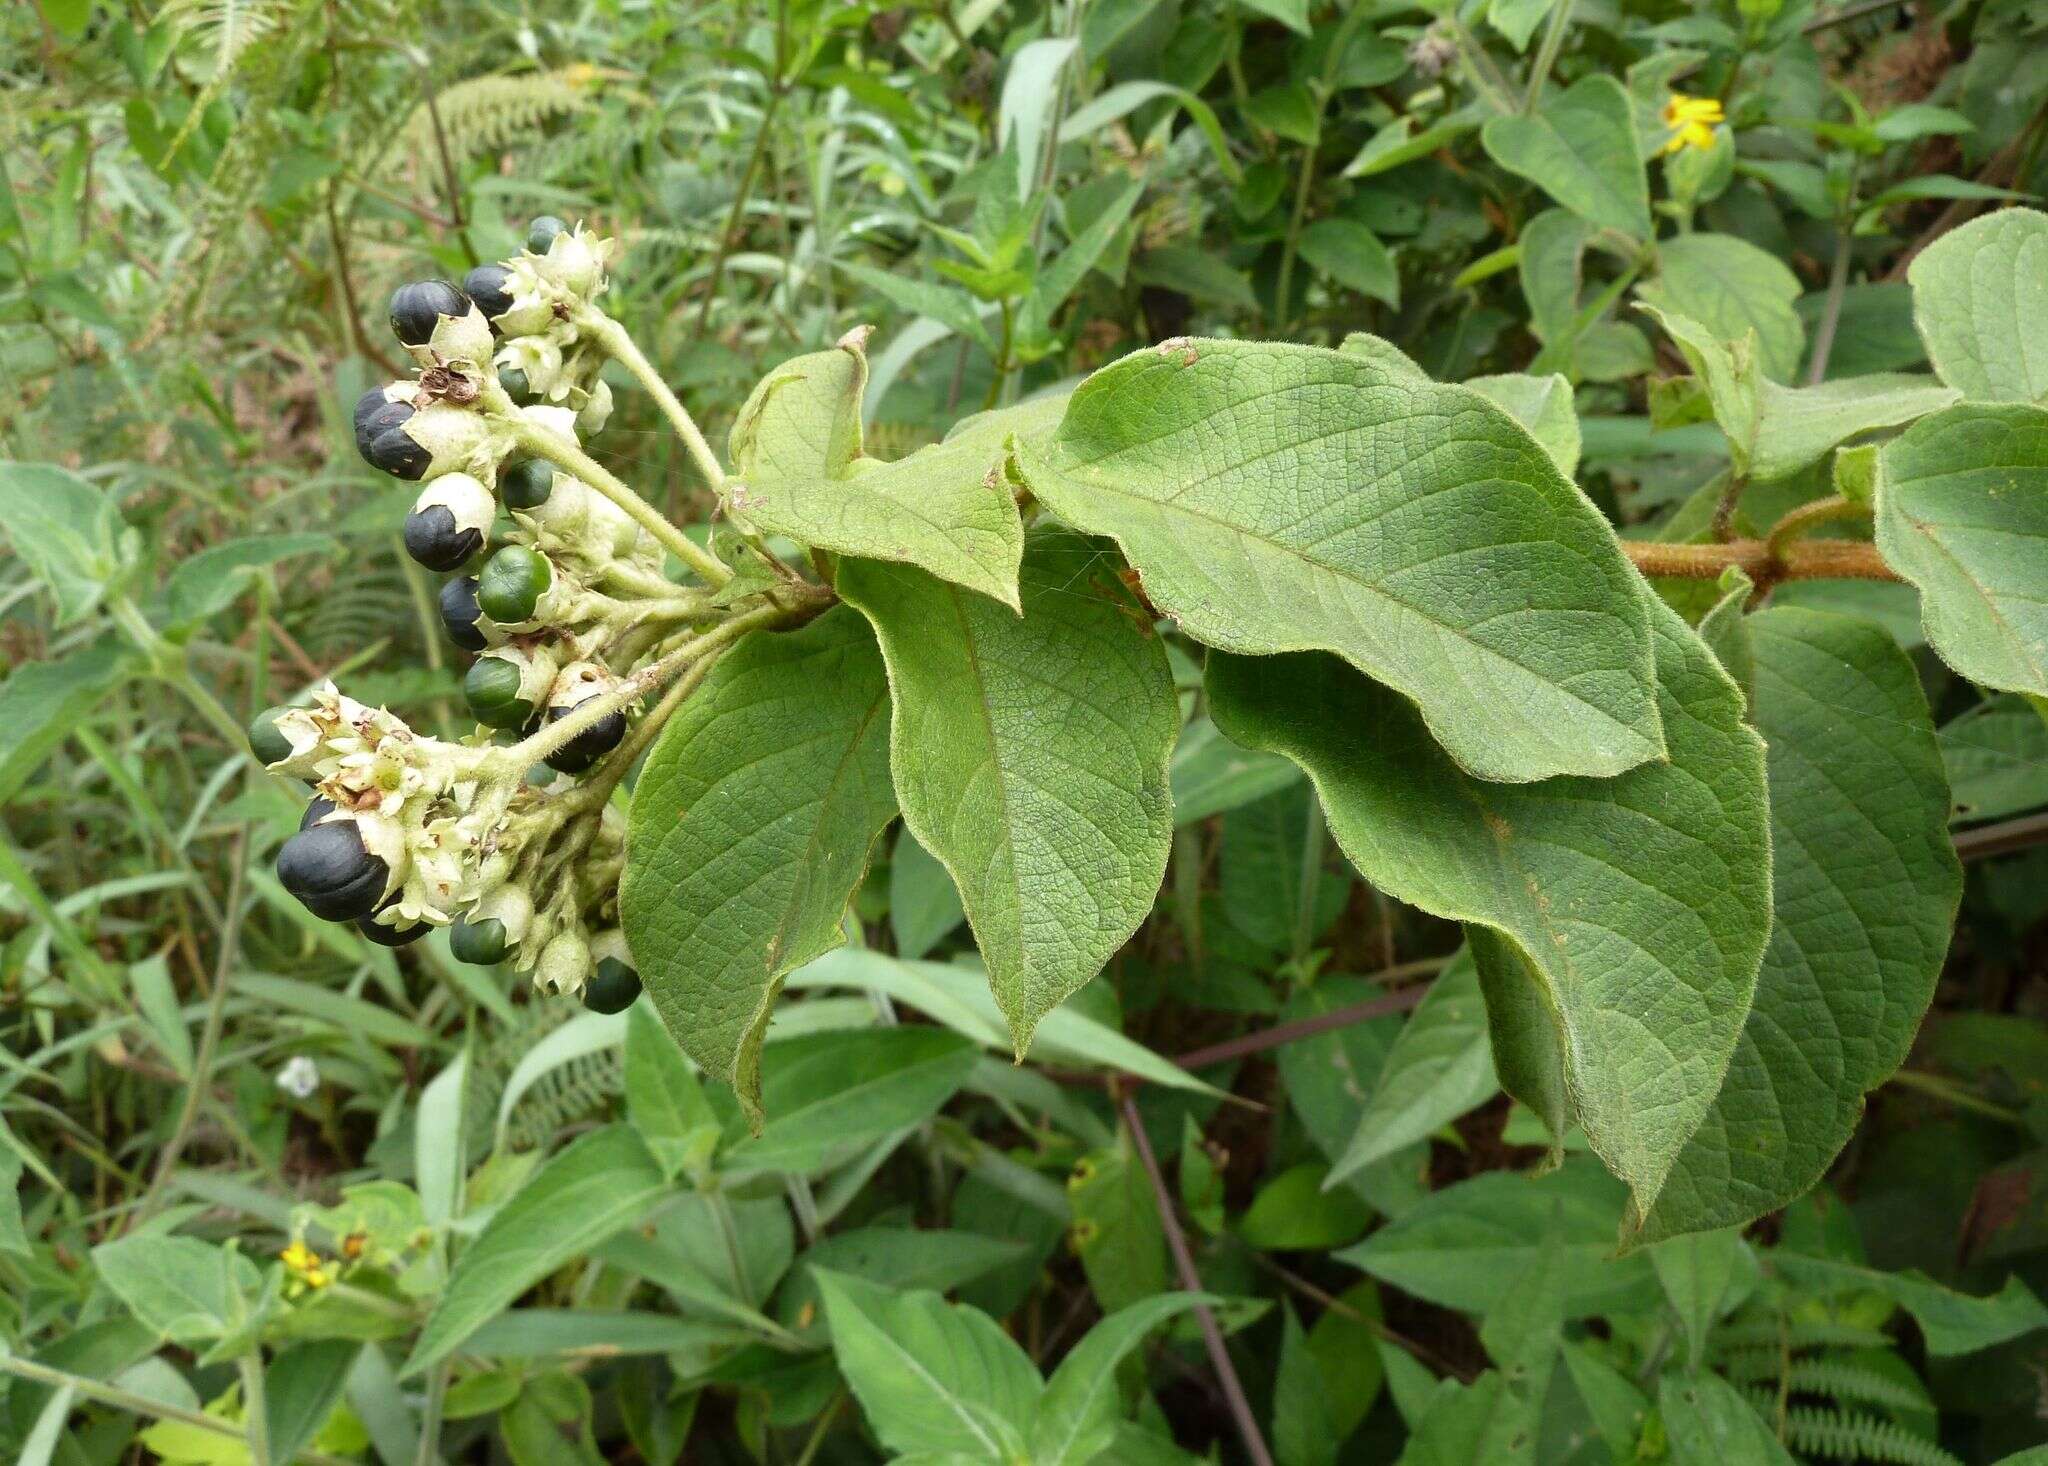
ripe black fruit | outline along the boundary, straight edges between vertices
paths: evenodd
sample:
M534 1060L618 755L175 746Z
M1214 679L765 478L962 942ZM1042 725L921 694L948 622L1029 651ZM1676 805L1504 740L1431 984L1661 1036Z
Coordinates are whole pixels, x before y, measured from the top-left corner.
M476 965L494 965L506 959L511 947L503 922L496 918L486 918L477 922L458 920L450 930L451 953L459 960Z
M316 916L333 921L345 921L369 915L382 900L390 872L385 860L367 851L353 820L311 826L290 838L279 851L275 868L281 884Z
M559 217L544 215L536 218L531 222L526 242L527 249L534 254L546 254L555 238L569 231L569 225Z
M277 717L288 710L282 707L272 707L258 714L249 724L247 732L252 751L259 762L269 765L290 757L292 751L290 741L276 726Z
M337 807L334 802L323 797L315 797L309 803L300 822L299 829L303 831L311 828L334 811Z
M586 982L582 995L583 1006L592 1011L605 1014L619 1013L630 1007L642 991L642 981L636 970L618 958L604 957L597 962L594 975Z
M403 285L392 295L389 307L389 322L400 343L409 346L421 346L430 342L441 316L460 318L468 313L469 301L457 287L444 280L428 280Z
M425 936L430 929L429 923L417 922L400 926L386 925L378 922L372 917L363 917L354 922L357 928L366 938L379 945L392 948L405 946Z
M372 435L368 430L368 425L374 414L384 407L393 405L383 386L369 388L358 399L353 410L353 426L358 452L367 458Z
M461 649L474 652L483 650L488 643L479 626L481 613L476 597L477 577L454 578L444 584L439 594L439 608L443 625L451 641Z
M513 298L509 288L510 273L502 264L484 263L473 268L464 279L463 292L474 302L487 318L494 320L512 308Z
M623 712L613 712L577 735L545 760L548 766L566 774L579 774L590 768L620 743L626 731L626 719ZM550 708L545 715L546 722L554 723L569 715L579 704Z
M546 502L552 491L555 470L551 464L542 459L525 459L504 468L499 472L498 487L500 498L508 509L530 510Z
M458 568L482 547L484 536L480 529L458 527L452 512L446 505L431 505L408 515L404 528L404 543L410 556L428 569L445 572Z
M387 402L374 410L357 426L357 443L361 454L370 465L405 480L418 480L431 460L430 452L404 431L404 426L414 415L412 404L402 402Z

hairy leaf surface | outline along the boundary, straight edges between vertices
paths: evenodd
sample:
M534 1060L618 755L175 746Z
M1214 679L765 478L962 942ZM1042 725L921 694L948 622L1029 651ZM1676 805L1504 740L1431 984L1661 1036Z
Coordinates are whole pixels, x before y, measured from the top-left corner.
M1914 318L1937 374L1973 402L2040 402L2048 398L2048 215L2032 209L2010 207L1952 229L1914 257L1906 274L1912 290Z
M1128 356L1080 387L1055 438L1022 454L1030 487L1067 523L1117 539L1156 605L1209 645L1244 654L1329 650L1416 701L1430 729L1462 766L1485 778L1525 781L1560 773L1612 775L1663 753L1644 600L1607 524L1530 436L1501 409L1469 389L1430 383L1395 363L1358 354L1267 343L1188 341Z
M1402 701L1328 656L1253 659L1212 656L1207 677L1214 717L1227 736L1301 762L1319 791L1335 837L1365 878L1394 897L1437 915L1496 931L1525 968L1493 979L1530 999L1511 1016L1488 994L1498 1056L1503 1029L1515 1044L1553 1055L1574 1112L1594 1147L1647 1211L1718 1089L1747 1010L1769 921L1769 854L1762 748L1742 719L1742 696L1697 637L1661 605L1656 612L1658 667L1670 758L1609 780L1561 778L1530 786L1488 785L1457 770ZM1489 970L1489 948L1475 942L1482 975ZM1514 1067L1503 1060L1501 1074L1514 1090Z
M1719 1096L1678 1161L1643 1230L1644 1240L1748 1222L1797 1198L1816 1182L1850 1135L1863 1109L1863 1096L1902 1063L1939 975L1961 889L1961 870L1947 834L1948 790L1925 698L1911 661L1879 627L1845 617L1785 607L1746 618L1755 668L1754 722L1767 744L1773 848L1773 926L1747 1022Z
M1758 334L1757 361L1764 376L1781 382L1790 380L1797 369L1806 333L1794 305L1802 292L1798 278L1785 263L1746 240L1728 235L1693 233L1663 241L1658 247L1656 277L1638 287L1639 297L1660 310L1699 321L1717 341L1740 341L1752 329Z
M987 964L992 986L1021 1055L1040 1019L1098 971L1148 913L1162 877L1173 831L1166 765L1179 719L1165 652L1140 614L1097 583L1111 574L1097 548L1076 536L1055 536L1037 541L1022 570L1022 617L911 567L851 560L840 567L840 593L875 623L894 694L889 758L907 826L952 875Z
M670 720L635 786L620 903L623 926L654 1006L680 1047L710 1073L731 1083L752 1120L759 1122L759 1046L785 973L840 943L840 918L865 869L873 841L896 811L887 768L887 686L880 656L867 626L851 610L835 609L793 634L752 636L726 656Z

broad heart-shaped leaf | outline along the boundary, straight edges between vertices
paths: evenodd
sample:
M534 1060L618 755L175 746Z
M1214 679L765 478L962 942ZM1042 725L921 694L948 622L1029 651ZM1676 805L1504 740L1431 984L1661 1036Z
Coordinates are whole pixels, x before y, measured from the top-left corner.
M1340 846L1366 879L1398 900L1501 936L1494 946L1520 969L1489 968L1489 945L1475 940L1502 1077L1511 1091L1554 1119L1564 1093L1594 1148L1647 1211L1715 1095L1742 1026L1769 927L1770 860L1761 740L1742 723L1742 696L1697 637L1662 604L1654 607L1659 685L1670 758L1604 781L1564 777L1529 786L1486 784L1459 771L1401 700L1327 656L1249 659L1211 655L1207 680L1213 716L1227 737L1292 757L1310 773ZM1552 1098L1523 1092L1509 1054L1549 1056Z
M1563 772L1611 776L1662 753L1645 602L1606 522L1510 415L1469 389L1430 383L1392 359L1274 343L1183 341L1123 358L1083 384L1049 445L1024 445L1027 484L1066 523L1117 539L1155 605L1199 640L1234 653L1328 650L1415 700L1432 731L1461 765L1484 778L1525 781Z
M796 633L750 636L720 662L666 726L634 789L621 906L622 925L654 1006L677 1043L710 1074L730 1082L752 1123L760 1123L759 1047L783 975L840 943L844 908L864 873L873 841L896 812L888 776L886 676L871 633L857 613L836 607Z
M850 560L840 566L838 591L873 622L881 641L893 698L889 761L907 826L953 876L1020 1057L1040 1019L1097 972L1147 915L1163 877L1172 831L1167 763L1180 716L1164 649L1140 613L1113 595L1112 561L1083 537L1055 534L1036 539L1021 572L1021 617L912 567Z
M1876 495L1876 540L1883 559L1921 591L1922 619L1929 643L1959 673L1986 686L2038 695L2048 694L2048 410L2026 406L1962 404L1917 422L1880 451Z
M1643 1228L1642 1241L1743 1223L1796 1199L1816 1182L1847 1140L1863 1109L1862 1097L1902 1063L1939 976L1961 890L1961 870L1947 833L1948 789L1925 697L1911 660L1880 627L1823 612L1784 608L1745 618L1754 664L1753 722L1766 741L1772 830L1774 919L1751 1010L1719 1096L1681 1155Z
M547 1274L636 1221L669 1187L653 1156L628 1126L612 1125L587 1134L547 1161L488 1221L474 1242L462 1253L402 1372L416 1374L456 1350L469 1336Z
M1614 229L1635 239L1647 240L1652 234L1647 178L1636 143L1629 99L1621 84L1609 76L1594 74L1553 95L1530 117L1495 117L1482 129L1482 142L1489 155L1503 167L1537 185L1561 205L1592 224Z
M1018 433L1049 431L1061 408L1058 398L972 419L945 441L889 464L861 456L861 408L867 377L863 331L855 331L832 350L803 356L779 366L758 384L734 423L729 447L737 478L728 491L733 512L756 527L837 553L912 564L1016 607L1015 579L1024 540L1013 485L1011 443Z
M1724 343L1691 317L1646 307L1678 345L1707 390L1714 414L1726 437L1734 470L1759 483L1785 478L1817 462L1838 445L1862 433L1907 422L1952 404L1956 392L1924 376L1889 374L1840 379L1809 387L1789 388L1767 379L1760 370L1758 341L1753 331L1738 341Z
M108 583L118 573L129 537L114 501L101 488L59 465L0 461L0 539L51 589L57 601L59 626L83 616L97 604Z
M1763 375L1776 381L1789 381L1797 369L1804 345L1804 327L1794 307L1802 289L1791 269L1773 255L1734 235L1696 234L1679 235L1658 245L1657 277L1637 287L1639 297L1667 314L1685 316L1700 323L1714 340L1740 342L1751 329L1757 334L1756 362Z
M1971 401L2040 402L2048 399L2048 215L2028 208L2008 208L1977 219L1943 235L1914 258L1906 274L1912 290L1914 318L1937 374Z
M1394 1042L1350 1142L1328 1176L1332 1184L1404 1146L1419 1141L1492 1096L1499 1088L1487 1035L1487 1016L1476 967L1468 952L1461 955L1439 975Z
M1025 1460L1024 1435L1042 1388L1041 1376L1020 1347L986 1314L928 1291L896 1292L823 1268L812 1272L822 1295L839 1366L882 1446L897 1454L942 1456L949 1452L973 1461L1003 1463Z

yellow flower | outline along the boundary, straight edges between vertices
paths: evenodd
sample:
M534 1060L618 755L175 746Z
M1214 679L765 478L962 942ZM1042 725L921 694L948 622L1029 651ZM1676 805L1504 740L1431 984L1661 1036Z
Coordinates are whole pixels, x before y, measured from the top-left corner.
M1718 99L1692 97L1678 93L1672 93L1661 115L1672 134L1660 150L1661 154L1672 154L1688 146L1704 151L1713 149L1715 142L1714 128L1724 120L1723 105Z
M295 1240L279 1253L280 1260L296 1281L306 1287L317 1290L326 1287L333 1279L319 1254L299 1240Z

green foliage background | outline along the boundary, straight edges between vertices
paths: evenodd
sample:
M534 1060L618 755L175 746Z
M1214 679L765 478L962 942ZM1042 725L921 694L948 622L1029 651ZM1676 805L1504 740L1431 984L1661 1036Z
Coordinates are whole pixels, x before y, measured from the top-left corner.
M2021 442L1986 480L2040 466L2048 247L2007 204L2048 193L2044 15L2025 1L1683 4L1480 0L1462 6L1304 0L595 5L35 1L0 13L0 1453L26 1462L1998 1461L2048 1436L2048 731L2042 693L2038 527L1987 549L2009 595L1951 575L1937 532L1967 517L1946 471L1953 442ZM1643 622L1694 621L1747 697L1760 756L1738 730L1733 691L1659 665L1667 731L1678 713L1727 726L1669 764L1585 781L1582 802L1628 799L1627 780L1768 759L1781 923L1713 917L1732 970L1880 972L1886 999L1914 1012L1946 933L1923 912L1956 898L1944 816L1964 857L1959 923L1910 1054L1905 1027L1808 1007L1753 1011L1734 1070L1643 1223L1656 1244L1618 1253L1623 1188L1596 1109L1563 1137L1501 1093L1482 995L1530 894L1505 883L1444 912L1457 863L1480 841L1471 811L1541 818L1495 777L1624 769L1640 757L1647 712L1611 718L1613 746L1550 748L1469 696L1429 728L1324 654L1207 660L1185 638L1147 636L1137 602L1073 598L1053 619L1102 661L1126 657L1158 695L1117 715L1147 740L1177 719L1169 865L1094 890L1100 928L1067 934L1104 978L980 973L966 921L994 899L891 824L852 908L850 943L792 974L763 1062L761 1131L701 1078L645 1006L601 1020L454 961L440 937L395 955L310 920L269 873L296 807L249 761L238 725L326 676L438 732L458 727L459 665L396 538L411 493L349 449L347 406L399 367L380 303L396 283L500 257L540 211L590 220L626 246L609 305L721 443L760 380L864 324L868 340L864 441L889 461L1142 348L1188 334L1337 345L1370 332L1406 354L1314 358L1396 400L1413 375L1472 383L1518 482L1584 487L1638 547L1747 544L1838 493L1868 503L1871 455L1838 446L1919 419L1885 455L1877 517L1825 524L1808 549L1873 541L1914 586L1862 578L1768 585L1770 605L1746 619L1739 585L1662 578ZM1137 557L1170 486L1125 435L1141 380L1172 356L1098 377L1039 469L1040 496ZM1839 1070L1838 1157L1794 1140L1775 1180L1807 1192L1746 1226L1710 1215L1717 1144L1769 1128L1768 1075L1802 1058ZM914 640L962 592L912 567L867 563L840 586L880 626L890 674L934 689L934 727L973 721L944 704L956 657L1017 625L982 597L960 613L964 648ZM1233 652L1336 651L1396 682L1370 635L1323 607L1283 636L1235 602L1188 611L1198 566L1163 560L1141 588ZM597 452L680 521L712 506L652 405L628 380ZM1116 580L1084 542L1004 544L1039 603ZM1167 839L1163 790L1119 787L1097 812L1137 850ZM862 745L878 783L886 760L943 784L960 733ZM1661 154L1673 91L1723 104L1717 146ZM1863 966L1830 950L1833 890L1898 944ZM1853 753L1871 738L1901 782L1848 787L1786 749ZM970 426L945 460L968 498L1008 450ZM1373 768L1350 734L1367 724L1437 762ZM1675 862L1698 907L1734 913L1743 893ZM1461 694L1459 664L1400 688L1427 712ZM333 1279L310 1288L277 1255L303 1241ZM1118 505L1076 465L1125 454ZM1331 677L1315 720L1267 715ZM895 808L885 790L840 813L865 829ZM792 637L783 657L852 624L850 609ZM763 527L826 544L819 527L761 510ZM807 912L800 949L827 945L833 912ZM1631 931L1651 972L1669 921ZM1006 1018L1039 1035L1015 1066ZM1842 832L1795 854L1786 828Z

